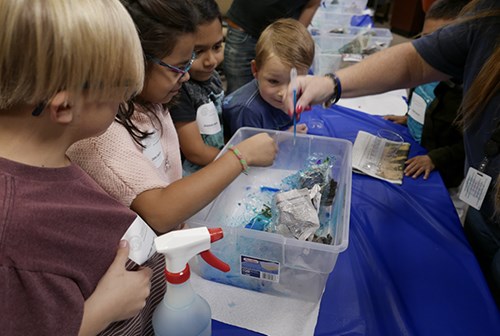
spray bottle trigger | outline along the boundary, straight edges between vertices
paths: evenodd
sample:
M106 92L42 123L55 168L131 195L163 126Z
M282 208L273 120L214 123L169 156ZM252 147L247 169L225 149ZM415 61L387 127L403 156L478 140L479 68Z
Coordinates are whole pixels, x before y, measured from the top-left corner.
M211 250L208 250L201 252L200 255L203 259L206 262L213 267L218 269L224 272L226 272L230 271L230 266L221 260L217 258L214 254L209 251Z

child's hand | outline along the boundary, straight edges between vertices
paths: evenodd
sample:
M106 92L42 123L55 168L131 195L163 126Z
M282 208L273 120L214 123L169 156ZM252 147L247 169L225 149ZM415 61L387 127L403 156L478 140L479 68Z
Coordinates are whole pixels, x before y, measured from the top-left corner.
M274 160L277 153L277 146L274 140L266 133L260 133L249 138L243 141L239 144L237 146L245 159L246 159L248 166L268 166L272 164Z
M89 321L97 321L92 318L97 318L101 323L105 321L109 323L130 318L136 315L145 306L146 300L150 292L150 281L152 274L152 270L148 268L142 268L137 271L127 271L125 265L128 259L129 249L128 241L122 240L116 256L113 262L100 280L96 288L90 297L85 302L84 321L86 313Z
M308 128L306 124L297 124L296 127L296 132L300 134L307 134L308 130ZM293 132L294 128L292 125L288 130L289 132Z
M407 123L407 115L403 116L387 115L382 118L385 120L393 121L394 123L402 125L406 125Z
M430 173L435 167L431 159L428 155L420 155L410 159L405 162L407 165L404 171L406 176L412 176L412 178L416 178L422 174L424 174L423 179L425 180L429 177Z

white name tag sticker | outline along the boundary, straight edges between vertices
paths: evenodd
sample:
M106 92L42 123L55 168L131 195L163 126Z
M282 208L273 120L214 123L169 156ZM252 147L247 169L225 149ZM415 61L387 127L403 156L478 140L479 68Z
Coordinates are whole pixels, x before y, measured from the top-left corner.
M411 99L411 103L409 108L408 115L409 115L420 124L424 124L425 116L425 112L427 108L427 105L424 99L419 95L415 93L413 93Z
M159 168L163 163L165 159L161 142L160 132L154 130L149 131L152 134L141 141L144 147L143 154L152 161L156 168Z
M149 226L140 216L137 216L122 238L122 240L127 240L129 244L130 248L129 253L129 258L137 264L141 265L145 262L155 253L155 249L154 240L157 236L153 230Z
M458 198L474 208L480 210L491 181L491 177L486 174L479 171L471 167L470 167Z
M196 121L201 134L211 135L216 134L220 132L222 128L221 127L217 110L213 102L210 102L200 106L197 111Z

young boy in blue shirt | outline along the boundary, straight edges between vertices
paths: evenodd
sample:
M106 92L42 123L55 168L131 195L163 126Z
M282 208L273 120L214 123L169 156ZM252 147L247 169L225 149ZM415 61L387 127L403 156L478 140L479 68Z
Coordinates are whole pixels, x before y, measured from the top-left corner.
M260 36L256 46L256 57L251 63L252 71L255 79L242 87L225 98L223 104L223 118L225 137L229 138L241 127L247 126L275 130L293 130L293 121L285 108L284 101L290 79L290 70L295 67L299 75L306 75L313 61L314 55L314 41L305 27L295 19L280 19L267 27ZM307 133L307 128L305 124L297 124L297 133Z

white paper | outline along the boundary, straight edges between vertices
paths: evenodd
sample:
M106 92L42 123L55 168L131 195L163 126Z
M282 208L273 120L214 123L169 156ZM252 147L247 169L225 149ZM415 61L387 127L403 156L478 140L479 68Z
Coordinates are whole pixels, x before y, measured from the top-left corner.
M141 265L151 257L155 252L154 240L157 236L153 230L149 226L140 216L137 216L122 238L122 240L128 240L130 248L129 253L129 258L137 264Z
M191 278L193 289L208 302L212 311L212 319L271 336L313 336L319 311L320 301L310 302L279 296L271 295L205 280L192 271Z
M343 98L339 100L338 105L353 109L374 115L393 115L400 116L405 115L408 110L408 106L405 100L407 98L407 94L406 90L402 89L387 92L382 94L372 95L354 98Z

